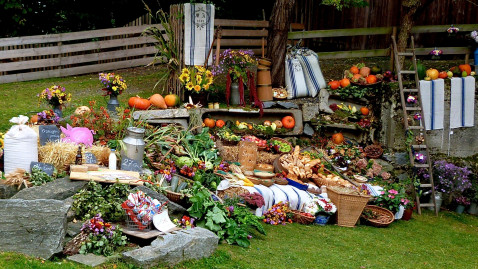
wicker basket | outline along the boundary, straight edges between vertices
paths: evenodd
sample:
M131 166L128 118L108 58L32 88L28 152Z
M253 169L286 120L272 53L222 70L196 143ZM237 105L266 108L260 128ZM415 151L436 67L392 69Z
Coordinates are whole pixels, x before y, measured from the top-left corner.
M376 227L387 227L395 220L394 215L391 211L381 207L373 205L367 205L364 209L365 212L365 210L369 210L373 212L374 214L378 216L378 219L371 219L366 216L362 214L362 218L364 218L369 225Z
M183 198L184 198L184 195L180 193L173 192L169 190L165 190L167 198L171 201L177 203L181 203Z
M328 187L327 188L327 192L328 196L332 202L336 205L337 209L337 225L345 227L354 227L358 220L364 208L369 200L371 196L365 195L360 195L339 193Z
M277 141L281 141L279 142L285 143L290 145L291 150L287 152L277 152L280 154L286 153L290 153L293 149L293 147L291 143L284 139L278 137L274 137L270 139L271 144L272 142L272 141L276 140Z
M262 185L268 187L272 186L275 183L273 179L264 179L253 177L248 177L248 178L253 184L258 185Z
M291 210L291 211L293 214L293 222L295 222L301 224L308 225L313 223L315 219L315 217L314 216L310 217L304 216L300 214L301 212L302 211L295 210Z
M365 153L368 158L376 159L380 157L383 153L383 149L382 149L381 145L375 144L364 147L364 151Z

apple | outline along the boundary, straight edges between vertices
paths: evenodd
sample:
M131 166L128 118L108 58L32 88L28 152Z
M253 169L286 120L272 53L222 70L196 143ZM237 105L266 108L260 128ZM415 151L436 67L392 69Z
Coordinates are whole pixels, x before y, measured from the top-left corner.
M272 122L271 124L271 121L267 120L265 121L264 121L263 125L266 126L271 126Z
M453 76L453 72L449 71L447 73L448 78L452 78Z
M274 124L275 124L277 128L282 128L283 126L282 122L280 120L276 120L275 122L274 120Z

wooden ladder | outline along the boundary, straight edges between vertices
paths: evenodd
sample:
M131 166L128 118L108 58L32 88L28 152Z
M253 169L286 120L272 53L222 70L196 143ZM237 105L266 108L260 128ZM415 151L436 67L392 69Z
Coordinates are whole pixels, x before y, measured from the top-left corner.
M410 52L398 52L396 41L394 36L392 36L394 55L400 91L401 103L403 110L404 126L407 136L415 137L413 130L418 131L419 136L423 137L423 142L421 143L414 139L412 141L409 150L408 148L410 163L415 174L419 168L428 170L429 178L426 182L422 182L426 179L421 180L419 185L421 189L431 189L432 203L420 203L418 192L416 192L416 199L418 214L421 214L421 207L433 207L435 210L435 214L438 215L438 210L435 199L435 192L432 169L432 162L427 143L427 137L425 127L425 120L423 114L423 108L421 99L415 51L413 35L411 38L411 47ZM402 70L400 63L399 57L411 57L414 69L412 70ZM408 122L409 117L409 113L420 113L421 117L421 126L410 126ZM404 88L403 83L403 75L414 75L415 81L415 88ZM426 163L420 163L415 161L415 152L419 152L424 150L426 153ZM412 95L418 99L417 103L410 107L406 107L408 95Z

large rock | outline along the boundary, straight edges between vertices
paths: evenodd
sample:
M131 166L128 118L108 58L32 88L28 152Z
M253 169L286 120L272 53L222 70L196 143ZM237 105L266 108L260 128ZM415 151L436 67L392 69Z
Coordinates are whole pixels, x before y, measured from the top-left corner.
M11 197L17 193L18 191L18 187L5 184L1 183L0 184L0 199L7 199Z
M134 187L133 192L137 192L139 190L143 191L144 193L154 199L156 199L162 203L169 201L167 205L169 214L180 219L181 217L187 213L187 210L182 206L169 200L166 196L151 189L145 186L139 186L135 188Z
M162 236L160 236L148 246L122 253L124 260L141 267L148 268L155 266L159 264L172 265L179 263L186 260L199 259L212 255L218 244L218 237L212 232L203 228L198 227L188 230L182 230L174 234L169 234Z
M83 254L77 254L72 256L68 256L67 258L68 260L76 262L83 265L91 267L95 267L100 265L108 261L108 258L104 257L105 256L100 256L90 253L89 253L85 255Z
M72 196L84 187L89 182L85 181L71 181L68 176L64 178L60 178L53 181L40 186L33 187L24 189L19 192L12 197L12 199L22 199L27 200L44 199L48 199L63 200Z
M63 247L63 241L65 236L67 225L66 215L70 207L70 205L58 200L30 200L9 199L0 201L0 251L7 251L20 252L32 256L48 259L53 255L62 251Z

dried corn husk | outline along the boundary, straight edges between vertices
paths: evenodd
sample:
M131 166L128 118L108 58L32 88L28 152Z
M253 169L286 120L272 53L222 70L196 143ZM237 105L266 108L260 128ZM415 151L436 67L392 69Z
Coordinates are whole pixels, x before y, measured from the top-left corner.
M27 175L25 170L18 167L15 171L5 175L6 180L4 182L5 184L13 186L18 186L19 190L23 185L27 188L32 186L32 185L29 181L30 177Z

